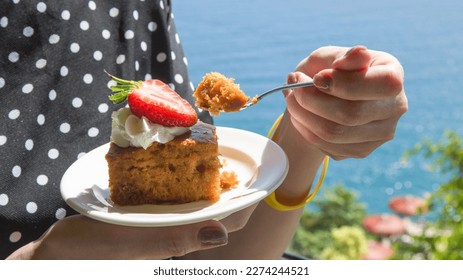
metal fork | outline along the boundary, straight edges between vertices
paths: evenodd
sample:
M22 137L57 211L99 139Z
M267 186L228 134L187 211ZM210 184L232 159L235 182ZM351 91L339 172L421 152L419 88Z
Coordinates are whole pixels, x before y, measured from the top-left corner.
M272 93L290 89L305 87L309 87L314 86L314 85L313 81L307 81L309 82L304 82L291 84L277 87L269 90L265 92L250 99L240 110L243 110L248 108L254 105L260 101L263 98L268 95Z

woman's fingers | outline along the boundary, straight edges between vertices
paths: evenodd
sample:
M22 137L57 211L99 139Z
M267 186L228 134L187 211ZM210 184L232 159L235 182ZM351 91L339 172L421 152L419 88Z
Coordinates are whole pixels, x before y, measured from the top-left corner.
M302 61L295 70L304 73L313 78L315 84L321 91L349 100L376 100L389 97L400 94L403 90L403 69L398 60L391 55L383 52L370 50L362 46L358 46L351 48L329 46L320 48L315 51L307 58Z
M401 69L400 65L379 65L359 71L348 71L333 69L325 69L320 71L313 77L314 83L320 91L348 100L376 100L385 99L400 94L403 90L403 77L401 73Z
M39 259L164 259L176 256L181 256L191 252L218 247L227 244L228 240L227 228L218 221L211 220L192 224L167 227L133 227L116 225L99 222L80 215L74 215L59 221L50 228L35 244L35 251L32 257Z
M341 160L349 158L364 158L371 154L374 150L387 141L386 139L377 140L377 141L362 142L346 143L342 144L330 142L325 140L321 138L317 135L311 129L307 127L305 123L302 123L295 119L291 118L292 123L294 126L305 140L315 146L319 149L325 154L329 156L335 160Z
M361 71L369 67L373 58L371 54L366 47L362 46L356 46L346 51L342 56L336 58L333 62L330 68L345 71Z
M298 89L294 89L291 93L301 108L298 109L302 112L297 113L297 107L293 109L297 115L304 114L304 110L308 111L321 117L341 125L352 126L365 124L373 121L382 120L401 115L406 111L406 100L402 94L385 99L379 100L348 100L340 98L331 94L326 93L314 88L302 88ZM294 72L288 78L288 83L295 82L301 82L306 81L309 77L299 72ZM289 97L289 91L285 95Z
M397 121L397 117L388 116L386 119L386 113L377 116L379 120L373 120L369 113L370 109L359 108L363 106L366 108L366 104L362 102L353 104L342 100L331 101L323 103L323 98L313 98L318 101L304 107L302 107L297 99L297 95L294 91L293 94L287 97L288 110L294 120L298 121L302 125L322 140L335 144L364 143L364 142L389 140L393 138L395 126L393 124ZM349 112L353 112L352 109L360 109L354 113L349 114ZM375 108L378 104L368 104ZM318 95L314 92L313 95Z

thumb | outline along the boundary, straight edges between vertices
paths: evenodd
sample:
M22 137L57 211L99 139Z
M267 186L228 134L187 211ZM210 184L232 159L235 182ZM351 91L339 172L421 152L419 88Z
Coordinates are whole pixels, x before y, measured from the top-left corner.
M186 254L200 250L209 249L221 246L226 245L228 241L228 233L226 227L219 222L220 221L211 220L193 224L189 224L181 226L168 227L158 229L161 231L166 230L166 236L162 233L158 233L158 243L156 246L159 250L157 253L165 257L176 256L182 256ZM164 236L166 239L159 238L159 236Z
M297 72L292 72L288 74L286 84L288 85L296 83L308 82L313 81L311 78L304 73L299 71L295 71ZM285 98L289 96L294 90L295 89L291 89L289 90L285 90L284 89L283 94Z
M330 69L326 69L322 70L316 74L313 78L314 84L320 89L325 91L329 89L332 80L335 73L365 73L370 66L373 60L372 54L368 50L365 46L355 46L347 51L344 55L340 56L333 61Z
M361 71L367 69L370 65L372 61L372 57L367 48L363 46L355 46L347 51L344 55L336 59L332 64L332 68L336 70L349 71Z

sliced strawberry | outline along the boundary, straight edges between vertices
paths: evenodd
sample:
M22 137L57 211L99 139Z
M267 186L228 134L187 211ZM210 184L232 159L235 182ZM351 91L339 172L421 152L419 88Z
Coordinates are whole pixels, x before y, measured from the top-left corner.
M144 116L150 121L167 127L178 126L188 127L194 125L198 120L196 112L190 104L166 84L159 80L135 81L129 81L120 79L111 75L109 76L119 84L110 88L115 93L109 97L112 102L118 104L128 100L128 104L134 115L140 117Z

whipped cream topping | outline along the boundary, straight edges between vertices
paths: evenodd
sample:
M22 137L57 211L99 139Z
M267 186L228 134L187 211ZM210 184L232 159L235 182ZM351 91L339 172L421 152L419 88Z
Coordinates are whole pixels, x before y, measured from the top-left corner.
M128 146L148 148L153 142L166 143L172 140L177 136L183 134L190 129L187 127L167 127L153 123L144 117L140 118L134 115L130 109L131 108L127 108L122 108L112 113L112 124L111 141L120 147L130 147Z

